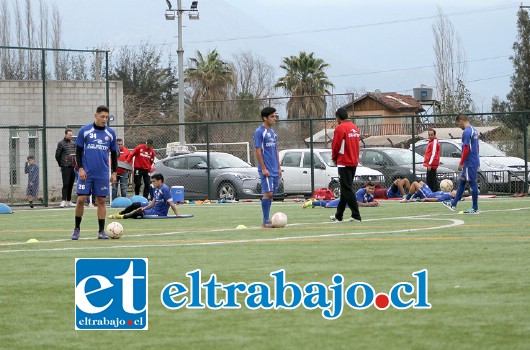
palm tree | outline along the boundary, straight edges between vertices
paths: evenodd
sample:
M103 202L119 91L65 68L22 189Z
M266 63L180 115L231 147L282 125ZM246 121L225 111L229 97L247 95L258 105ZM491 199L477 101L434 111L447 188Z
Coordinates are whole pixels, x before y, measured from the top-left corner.
M203 115L208 120L218 120L223 119L223 105L220 101L229 99L230 93L235 83L235 76L234 71L231 65L221 59L219 54L215 49L205 56L199 51L196 52L196 57L190 59L191 63L190 68L186 69L186 74L187 80L191 85L193 91L192 98L192 109L196 117L196 121L201 121Z
M287 104L288 118L295 119L301 118L320 117L324 116L326 108L325 97L320 95L331 94L326 88L335 86L328 80L328 78L324 71L329 65L319 58L315 58L313 53L300 52L299 56L284 57L280 67L286 71L285 76L279 79L274 87L279 88L283 88L288 95L292 96Z

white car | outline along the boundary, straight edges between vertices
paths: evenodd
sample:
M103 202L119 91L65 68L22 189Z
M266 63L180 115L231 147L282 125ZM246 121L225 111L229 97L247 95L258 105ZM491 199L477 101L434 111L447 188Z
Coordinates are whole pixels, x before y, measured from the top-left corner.
M479 140L479 149L480 161L479 176L478 180L481 193L486 193L491 190L500 191L508 191L509 184L513 182L524 182L525 161L520 158L507 156L506 154L494 146L483 141ZM451 169L457 171L461 156L461 139L440 139L440 165ZM420 140L415 145L416 152L423 156L429 140Z
M302 194L309 197L313 192L311 180L311 149L287 149L279 152L284 184L284 194ZM338 176L338 170L331 158L331 149L313 149L314 189L325 188L329 188L333 190L336 198L340 196L340 188ZM384 184L384 177L382 173L376 170L361 165L357 167L356 174L354 178L354 189L362 188L367 181Z

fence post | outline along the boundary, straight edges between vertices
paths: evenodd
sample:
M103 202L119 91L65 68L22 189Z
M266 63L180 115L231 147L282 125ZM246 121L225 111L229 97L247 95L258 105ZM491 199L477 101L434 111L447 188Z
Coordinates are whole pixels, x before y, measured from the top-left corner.
M311 169L311 187L313 192L315 190L314 185L314 160L314 156L313 149L314 151L313 137L314 133L313 126L313 120L309 118L309 122L310 142L310 149Z
M42 122L43 126L42 139L42 145L43 153L42 157L43 183L43 204L47 207L49 203L48 188L48 174L47 139L47 133L48 131L47 126L46 87L46 53L45 49L41 49L41 67L42 89L42 106L43 118Z
M212 196L211 190L210 171L210 139L209 128L210 122L206 122L206 135L207 161L207 179L208 199L213 199Z
M524 158L525 162L524 163L524 174L525 178L524 187L524 193L528 193L528 113L526 112L524 113L523 114L523 126L524 124L523 133Z

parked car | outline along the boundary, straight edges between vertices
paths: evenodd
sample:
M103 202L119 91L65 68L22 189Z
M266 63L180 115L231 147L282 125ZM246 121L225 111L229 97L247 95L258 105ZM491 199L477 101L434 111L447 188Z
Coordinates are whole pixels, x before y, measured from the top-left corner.
M478 182L480 191L484 194L491 190L502 191L508 191L508 186L510 182L524 182L525 161L520 158L507 156L506 154L494 146L479 139L479 146L480 164ZM461 139L440 139L440 161L443 166L451 169L457 172L461 156ZM423 156L429 140L420 140L415 145L416 152Z
M261 184L257 169L241 159L230 154L218 152L209 152L210 166L208 168L207 152L196 152L169 157L161 160L153 165L152 173L159 173L164 176L165 182L168 186L184 186L185 199L224 199L231 200L261 198ZM283 197L283 183L280 184L277 197ZM208 192L208 169L210 174L210 196Z
M413 174L413 152L407 149L386 147L382 148L362 148L360 151L360 160L363 164L379 171L383 173L386 180L385 187L389 187L396 178L407 178L410 182L426 180L426 170L423 166L423 157L416 153L415 158L415 177ZM440 180L446 178L455 181L457 178L457 173L453 170L441 166L438 169L437 175Z
M309 197L313 192L311 185L311 149L287 149L279 152L284 184L284 188L285 194L302 194ZM340 188L338 176L338 170L331 158L331 149L313 149L314 179L314 185L315 189L324 188L329 188L333 190L336 198L340 196ZM384 177L382 173L361 165L357 167L356 174L354 178L354 189L362 188L366 182L371 181L375 183L384 183Z

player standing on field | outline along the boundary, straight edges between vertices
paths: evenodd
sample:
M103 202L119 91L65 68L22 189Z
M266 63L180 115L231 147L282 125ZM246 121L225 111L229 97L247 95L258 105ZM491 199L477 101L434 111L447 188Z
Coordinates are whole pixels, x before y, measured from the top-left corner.
M351 217L345 221L361 222L361 218L358 205L353 188L353 180L358 164L360 145L360 133L358 127L350 120L346 109L340 107L335 114L336 120L338 124L335 130L332 142L332 160L337 164L341 194L340 199L335 215L329 217L333 221L343 221L343 216L346 206L350 207L351 213Z
M273 198L273 194L277 191L279 180L282 176L279 161L279 156L277 146L277 136L272 127L276 122L277 118L276 109L271 107L264 107L261 112L261 117L263 124L256 129L254 133L254 140L258 171L261 181L261 186L263 197L261 202L263 215L262 228L271 228L272 226L270 219L270 210Z
M478 176L478 170L480 166L478 131L471 125L466 114L458 114L455 120L457 125L463 130L462 137L462 153L458 171L462 171L456 195L452 201L448 201L442 202L446 207L455 212L459 200L460 200L465 189L466 182L468 182L471 191L472 201L472 207L463 211L463 214L479 214L478 203L478 186L477 182Z
M109 161L108 157L110 151L111 157L111 166L112 172L110 176L110 183L115 184L117 173L117 162L119 151L116 135L113 129L106 125L109 117L109 109L105 106L99 106L96 110L94 123L83 126L80 130L76 140L76 157L78 166L79 178L77 186L77 201L75 213L75 224L74 231L71 237L72 240L78 240L80 235L80 226L84 210L84 206L88 196L92 194L96 196L98 224L98 239L109 239L104 230L106 213L105 200L110 195L109 176Z

